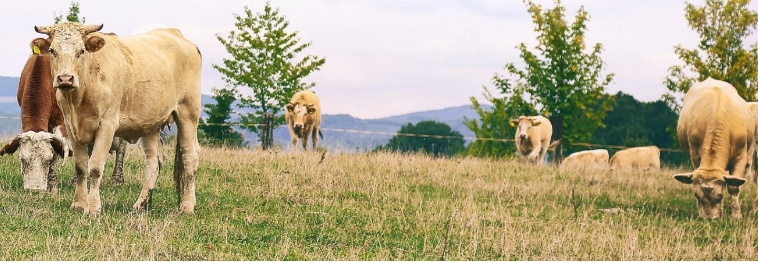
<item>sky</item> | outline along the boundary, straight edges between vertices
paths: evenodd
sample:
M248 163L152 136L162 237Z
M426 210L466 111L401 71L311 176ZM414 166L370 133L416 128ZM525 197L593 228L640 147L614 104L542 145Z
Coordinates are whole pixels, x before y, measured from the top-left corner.
M271 4L290 22L289 31L297 31L301 42L312 42L301 54L323 57L326 61L321 70L313 72L304 81L317 83L313 89L320 96L323 114L346 114L365 119L372 119L471 104L470 96L483 101L483 86L498 94L491 81L494 74L505 74L504 65L511 62L519 64L518 44L525 43L531 48L536 44L534 26L523 2L516 0L270 0ZM674 45L694 48L699 40L697 34L688 27L684 14L685 1L679 0L562 0L571 23L581 5L590 15L585 37L587 46L603 43L604 74L615 73L614 81L606 88L608 93L625 92L642 101L657 101L667 90L663 84L669 66L682 64L674 53ZM222 76L212 65L222 63L222 58L231 58L215 36L227 36L234 27L234 14L244 14L244 5L256 12L263 12L264 0L237 1L225 0L146 0L112 1L78 0L85 23L104 24L103 32L114 32L121 36L137 34L161 27L179 28L186 37L197 44L203 55L202 92L210 95L212 87L225 87ZM3 1L0 19L0 76L18 76L30 52L29 45L32 39L43 36L34 31L33 25L51 25L54 15L69 11L70 0ZM548 9L554 6L553 0L534 0ZM745 43L758 43L758 36L750 36ZM758 3L751 3L751 10L758 10ZM695 5L702 5L704 1L692 0Z

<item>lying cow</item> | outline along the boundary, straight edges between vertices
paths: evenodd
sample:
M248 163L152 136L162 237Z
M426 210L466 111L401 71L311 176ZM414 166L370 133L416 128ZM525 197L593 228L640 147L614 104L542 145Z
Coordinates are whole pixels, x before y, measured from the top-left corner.
M293 145L293 150L296 151L298 140L300 140L304 151L307 151L308 137L312 136L312 149L316 149L318 141L317 133L321 137L320 127L321 119L321 111L319 99L313 91L309 90L305 90L297 93L293 96L289 104L286 105L286 109L285 118L288 125Z
M575 152L571 154L563 160L560 166L560 171L579 170L588 171L601 170L605 170L608 168L608 164L609 154L607 150L603 149L596 149L594 150L587 150L583 151Z
M49 39L39 38L33 41L44 41L49 48L53 80L53 86L57 89L56 98L66 120L68 140L74 152L77 182L71 209L93 214L101 213L100 184L106 158L114 136L122 137L131 143L141 138L141 144L146 158L145 177L142 190L133 207L136 211L145 210L151 198L159 170L159 131L171 117L176 122L177 130L174 175L179 202L179 212L193 214L196 203L195 190L195 178L198 165L199 145L197 139L197 128L201 112L200 91L201 55L196 45L184 38L178 29L158 29L139 35L123 37L98 33L103 25L87 25L67 22L49 26L35 26L35 32L48 35ZM87 145L93 145L92 156L87 157ZM87 174L92 180L87 193Z
M511 125L517 127L515 138L518 153L530 162L539 164L543 164L547 152L551 146L552 126L549 120L542 116L521 116L517 119L511 120Z
M740 186L744 184L746 180L744 176L749 160L752 156L756 127L748 105L738 94L733 86L725 82L709 78L692 86L685 96L677 127L677 134L682 150L688 153L695 169L693 172L673 175L675 179L680 182L691 185L696 196L698 212L701 217L708 219L719 218L722 212L722 200L726 190L731 196L731 218L742 218L739 198Z
M624 149L616 152L609 162L609 167L610 171L623 170L641 170L645 171L654 170L660 170L660 149L656 146L648 146L644 147L636 147Z

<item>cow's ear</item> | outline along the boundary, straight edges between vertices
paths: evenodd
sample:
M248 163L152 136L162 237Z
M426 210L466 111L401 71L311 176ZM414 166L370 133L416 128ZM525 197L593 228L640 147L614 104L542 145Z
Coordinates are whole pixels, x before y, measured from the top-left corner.
M315 109L314 105L310 104L312 105L308 105L307 108L307 113L310 114L314 114L316 111L316 107Z
M91 36L90 38L89 36L85 42L85 49L89 52L96 52L100 50L106 43L106 41L102 38L98 36Z
M510 120L510 125L512 126L516 126L519 122L519 120L517 119L514 119Z
M32 47L33 54L47 54L49 51L50 43L48 39L42 38L35 38L30 44L31 49Z
M53 149L55 153L59 155L61 158L65 157L65 151L63 143L65 143L64 142L57 138L53 138L50 142Z
M536 118L531 118L532 126L539 126L541 124L541 120Z
M18 149L20 140L20 137L16 137L8 144L1 149L3 150L0 150L0 156L7 154L12 154Z
M692 182L692 173L683 173L681 174L677 174L673 176L673 178L682 183L687 184L691 184Z
M746 181L746 179L739 177L730 175L726 175L725 178L726 184L730 186L739 186L743 185Z
M286 105L286 108L288 112L293 112L294 108L294 104L290 103Z

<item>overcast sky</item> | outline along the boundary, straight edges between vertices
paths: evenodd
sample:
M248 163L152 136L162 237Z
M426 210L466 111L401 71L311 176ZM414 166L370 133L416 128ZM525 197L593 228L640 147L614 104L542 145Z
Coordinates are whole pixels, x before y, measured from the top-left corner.
M271 5L279 8L290 22L290 30L299 32L300 40L313 42L303 53L327 58L322 69L311 74L305 81L316 82L314 89L321 99L323 112L327 114L348 114L362 118L378 118L408 113L470 104L469 97L474 96L481 100L482 86L491 87L492 74L505 72L503 68L507 62L520 62L516 45L525 41L531 48L535 42L534 26L523 2L518 0L272 0ZM612 72L617 75L608 88L609 93L624 91L643 101L657 100L666 90L662 83L669 66L681 63L672 51L677 43L691 49L698 41L697 35L688 28L684 15L685 2L680 0L563 0L570 22L582 4L591 16L586 37L588 47L600 41L604 46L605 73ZM255 12L262 12L265 1L149 0L112 1L80 0L81 12L87 23L104 23L103 32L114 32L122 36L142 33L158 27L176 27L198 45L203 54L203 93L211 95L210 88L224 86L221 76L211 65L218 64L228 55L216 38L216 34L227 35L234 27L233 13L243 13L246 4ZM28 45L31 39L42 36L33 30L33 25L52 25L54 13L67 12L70 0L3 1L0 11L0 76L18 76L30 52ZM536 0L546 7L553 7L553 0ZM746 43L755 43L758 38L752 35ZM758 10L758 4L752 3L751 9ZM699 5L705 1L691 1Z

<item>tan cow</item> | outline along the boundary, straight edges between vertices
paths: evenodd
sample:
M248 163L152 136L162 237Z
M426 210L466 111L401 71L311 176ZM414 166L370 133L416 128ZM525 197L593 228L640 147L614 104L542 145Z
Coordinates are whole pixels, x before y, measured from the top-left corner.
M601 170L605 170L608 168L608 164L609 154L607 150L603 149L596 149L594 150L587 150L583 151L575 152L571 154L563 160L560 166L560 171L577 170L590 171Z
M645 147L635 147L617 151L609 161L609 167L610 171L621 170L641 170L645 171L652 170L660 170L660 149L656 146L647 146Z
M731 218L742 218L739 198L740 186L745 183L745 171L754 149L755 129L755 124L748 105L738 94L734 87L722 81L709 78L692 86L685 96L677 127L677 134L682 150L688 153L695 168L693 172L673 175L678 182L692 185L697 201L698 212L701 217L708 219L719 218L722 212L722 200L726 190L731 196Z
M192 213L195 207L195 179L198 163L197 127L201 112L200 93L201 55L196 45L184 38L178 29L158 29L139 35L123 37L98 33L103 25L86 25L68 22L49 26L35 26L35 31L48 35L50 39L38 38L33 41L43 41L49 48L53 80L53 86L57 89L56 98L64 115L69 141L74 152L77 182L71 209L93 214L101 213L100 187L104 166L114 135L133 143L140 139L146 159L145 178L141 192L132 209L138 211L145 210L150 200L159 170L159 130L172 117L178 128L175 157L174 176L179 202L179 212ZM87 156L87 145L94 145L91 158ZM87 193L87 173L92 179Z
M517 127L515 138L517 149L520 155L531 163L543 164L547 152L551 145L552 127L550 122L547 118L537 115L539 116L519 116L519 118L511 120L511 125Z
M748 105L751 111L751 115L756 123L756 133L753 147L755 149L750 160L750 165L752 167L747 170L746 178L751 180L755 183L758 183L758 102L747 102Z
M312 90L305 90L297 93L293 96L289 104L286 105L286 110L285 119L288 124L293 146L293 150L296 151L298 140L301 141L303 150L307 151L308 137L312 136L312 149L316 149L318 141L317 135L321 136L320 128L321 118L321 109L319 99Z

